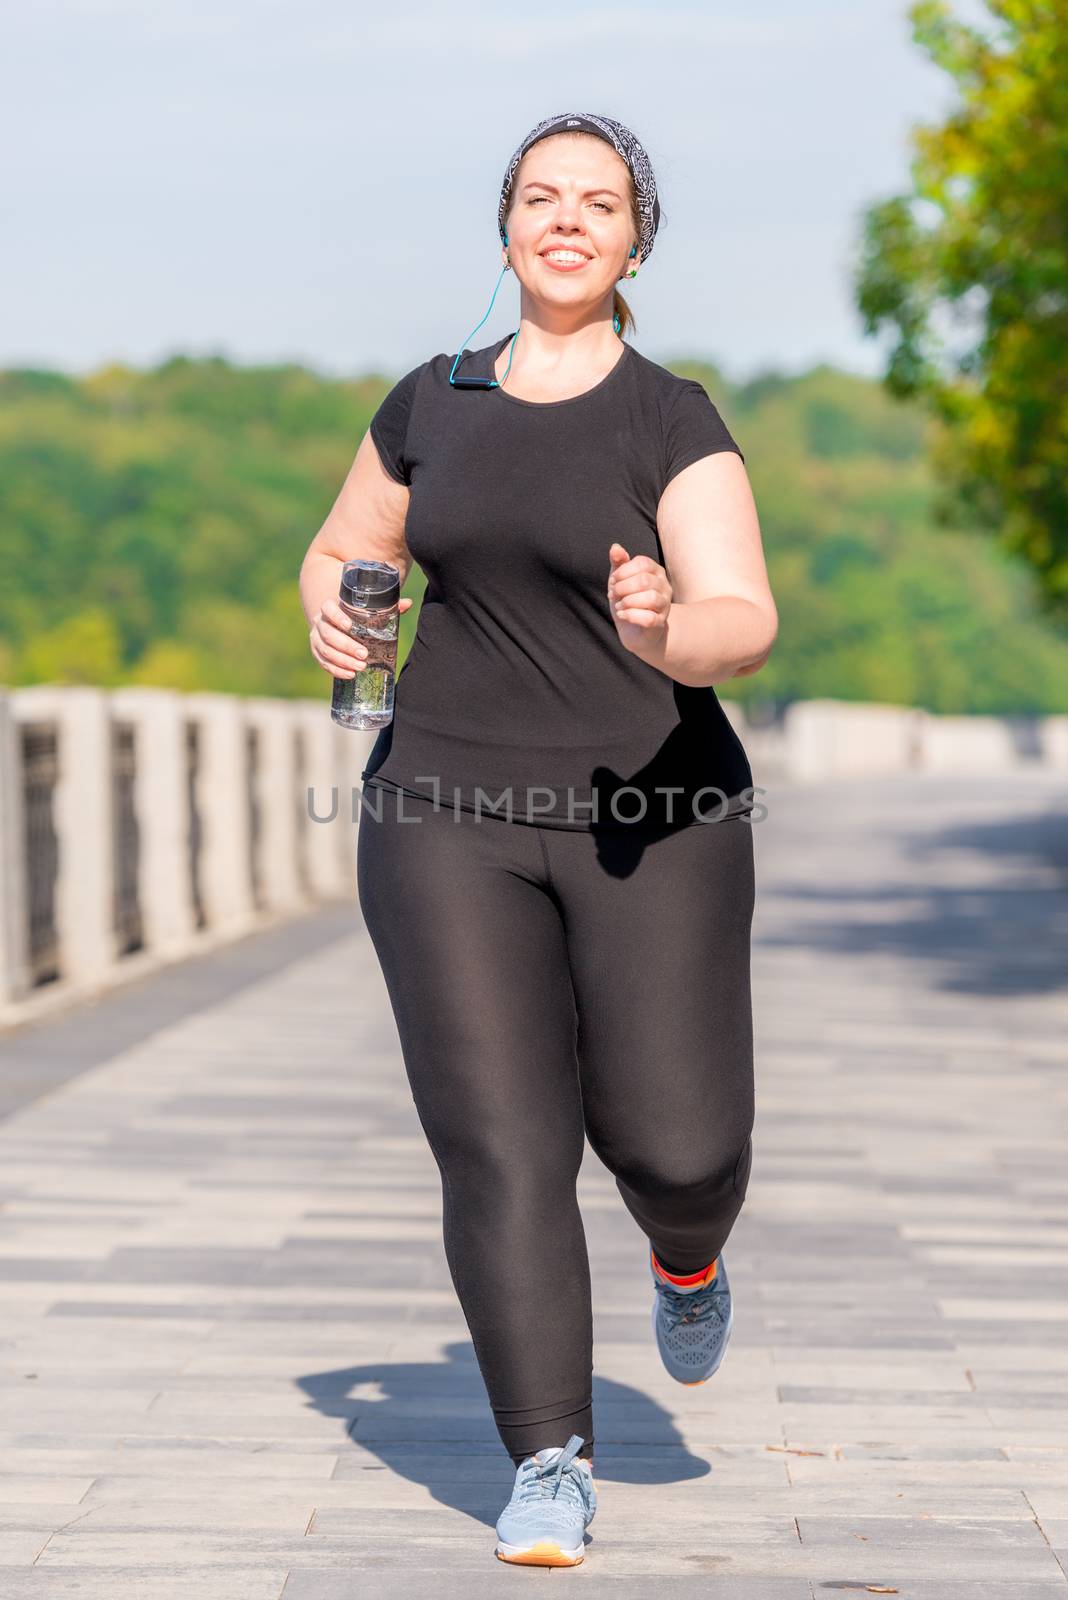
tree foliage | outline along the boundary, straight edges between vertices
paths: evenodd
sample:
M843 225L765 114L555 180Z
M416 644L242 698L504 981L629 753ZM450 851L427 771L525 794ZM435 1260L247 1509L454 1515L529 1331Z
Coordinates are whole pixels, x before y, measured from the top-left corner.
M0 519L0 682L124 683L330 699L331 679L312 659L298 591L299 564L336 495L389 379L332 380L296 366L249 367L177 358L147 372L112 366L80 379L37 370L0 372L0 472L6 489ZM932 525L926 448L931 425L920 407L899 404L878 383L821 367L797 378L768 373L730 391L711 366L676 362L675 369L704 382L742 445L756 494L781 627L776 649L760 673L719 686L723 695L750 702L821 695L922 705L936 711L1031 712L1065 710L1068 642L1037 617L1025 570L988 543ZM401 619L400 661L404 661L418 620L418 604ZM404 591L419 600L425 580L415 567Z
M912 192L876 203L864 216L856 296L869 334L886 327L894 340L885 379L894 395L921 399L939 422L932 438L932 461L942 487L934 511L941 524L985 530L1033 569L1041 607L1051 618L1068 616L1068 10L1064 0L986 0L995 28L992 35L955 18L945 0L920 0L909 8L913 39L954 83L957 103L943 124L913 130Z

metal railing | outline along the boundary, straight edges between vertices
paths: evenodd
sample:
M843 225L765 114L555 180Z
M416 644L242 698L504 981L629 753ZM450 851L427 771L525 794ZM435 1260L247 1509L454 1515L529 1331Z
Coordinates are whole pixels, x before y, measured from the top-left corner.
M263 832L260 787L260 733L257 727L250 726L246 730L246 771L248 818L248 865L253 903L259 909L264 905L262 855Z
M34 985L55 981L60 975L56 906L59 854L53 807L59 767L57 730L52 724L24 723L19 730L22 777L22 811L24 822L24 854L26 893L26 933L29 976Z
M199 789L200 769L200 729L196 719L187 719L185 726L185 739L188 819L187 839L189 879L195 926L199 929L205 928L207 920L203 897L201 876L202 826Z
M139 894L140 833L135 798L137 747L137 730L131 723L115 721L111 722L112 836L113 883L112 911L116 955L123 956L143 948L144 933Z

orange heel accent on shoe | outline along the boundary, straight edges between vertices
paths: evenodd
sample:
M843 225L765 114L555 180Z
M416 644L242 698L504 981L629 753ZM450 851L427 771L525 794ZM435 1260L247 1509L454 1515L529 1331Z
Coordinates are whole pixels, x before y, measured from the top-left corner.
M690 1287L699 1284L703 1286L715 1280L718 1263L718 1257L713 1260L709 1266L690 1275L674 1275L667 1272L656 1257L655 1252L651 1249L652 1259L656 1270L665 1280L683 1287Z
M503 1554L499 1549L495 1552L498 1558L510 1564L526 1564L552 1566L577 1565L585 1558L581 1555L573 1559L564 1556L558 1545L549 1541L541 1541L528 1551L511 1556Z

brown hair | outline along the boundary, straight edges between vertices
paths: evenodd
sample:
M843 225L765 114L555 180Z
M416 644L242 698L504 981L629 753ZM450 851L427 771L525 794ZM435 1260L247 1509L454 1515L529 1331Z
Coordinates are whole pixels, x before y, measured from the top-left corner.
M623 340L630 329L636 330L636 322L629 306L620 291L616 289L613 296L613 310L620 323L619 336ZM642 235L641 215L638 208L633 178L628 169L627 180L627 192L632 222L636 239L640 239ZM628 262L632 259L628 254Z

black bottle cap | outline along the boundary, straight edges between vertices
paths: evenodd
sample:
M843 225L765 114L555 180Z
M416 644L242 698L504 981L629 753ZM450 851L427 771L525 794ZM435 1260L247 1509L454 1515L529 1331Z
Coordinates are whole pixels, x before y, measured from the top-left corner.
M341 573L340 599L354 608L375 611L389 609L400 601L400 571L389 563L361 559L345 563Z

